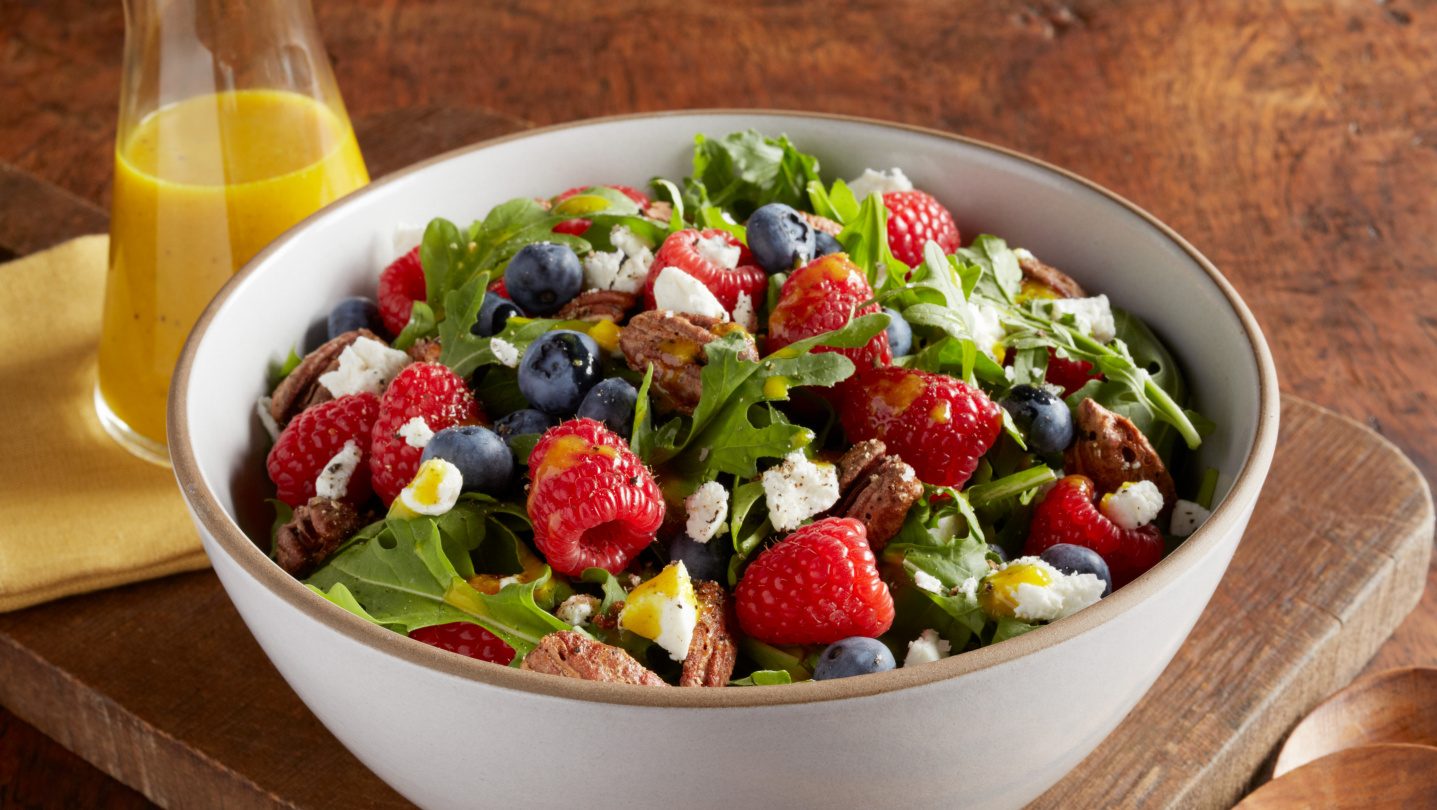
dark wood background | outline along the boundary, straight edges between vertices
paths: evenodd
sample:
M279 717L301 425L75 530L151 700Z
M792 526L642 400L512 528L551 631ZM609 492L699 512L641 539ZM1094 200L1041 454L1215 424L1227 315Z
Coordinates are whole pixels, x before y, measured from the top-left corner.
M1189 238L1231 278L1265 327L1285 390L1362 420L1401 447L1431 481L1437 469L1437 123L1437 3L1408 0L1192 0L1188 2L944 2L940 0L841 2L477 2L473 0L315 0L316 13L364 149L376 176L434 152L517 127L624 112L690 107L770 107L848 113L938 127L1010 146L1086 175L1144 206ZM0 258L31 252L67 235L105 229L123 35L122 9L116 0L0 0ZM144 806L144 800L0 709L0 806ZM1371 667L1437 663L1437 588L1430 587L1422 605L1379 653Z

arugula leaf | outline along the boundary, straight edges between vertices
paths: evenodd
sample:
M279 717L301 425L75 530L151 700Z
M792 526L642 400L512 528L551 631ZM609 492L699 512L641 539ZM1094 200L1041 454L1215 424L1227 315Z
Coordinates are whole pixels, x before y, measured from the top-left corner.
M650 456L654 440L654 434L652 424L650 393L654 372L653 364L649 364L638 388L632 428L630 446L634 453L642 459L646 459Z
M434 336L435 332L436 321L434 313L427 303L420 301L415 301L412 306L410 320L393 342L392 347L401 351L409 349L418 339Z
M732 133L719 139L711 139L701 134L696 136L691 177L685 179L684 199L687 206L696 211L709 204L732 211L740 220L745 219L761 204L780 202L799 208L804 207L806 184L819 179L819 163L817 158L799 151L786 137L769 138L753 130Z
M279 363L270 362L269 386L271 391L286 377L302 362L303 358L297 351L297 347L292 347L286 359Z
M445 295L445 308L449 314L438 326L438 334L441 346L440 363L451 368L459 377L468 377L477 366L482 354L490 345L470 330L477 321L489 280L489 273L481 273L456 290L452 290Z
M821 182L815 180L807 183L807 190L814 213L845 225L859 216L860 203L846 183L842 180L836 180L830 189L825 190Z
M1008 499L1014 498L1058 479L1058 473L1046 465L1039 464L1032 467L992 481L968 488L965 494L974 509L985 509Z
M1038 625L1025 622L1015 618L1003 617L998 620L992 637L989 643L994 644L1010 639L1036 629Z
M957 257L980 268L982 272L975 287L981 294L990 299L1014 303L1020 291L1022 278L1022 272L1016 256L1003 239L989 234L982 234L976 238L970 247L958 249Z
M743 687L748 686L763 686L792 684L793 679L789 672L782 670L756 670L748 676L729 682L729 686Z
M811 680L812 671L805 663L802 648L782 648L745 636L739 640L740 650L765 670L786 672L795 681Z
M716 229L726 231L742 242L747 243L746 227L736 222L718 206L707 205L700 208L696 217L695 226L704 229Z
M666 198L673 208L668 227L671 232L684 229L686 224L684 198L677 186L667 179L657 177L651 180L651 184L659 191L660 198Z
M875 291L900 288L906 283L909 267L894 256L888 246L887 233L887 212L880 195L869 195L859 206L857 214L847 222L837 238L851 260L865 272L869 282Z
M969 577L980 581L989 571L990 550L983 538L978 519L964 494L950 488L929 488L933 493L945 493L949 498L941 507L925 509L922 502L911 511L897 537L883 551L885 563L899 565L907 573L910 587L898 588L894 593L896 613L899 621L895 628L900 634L915 636L927 627L937 630L956 650L960 650L982 631L988 619L974 596L960 588ZM920 571L937 579L944 589L940 594L917 588L911 579ZM967 525L967 533L959 537L953 528L960 521Z
M601 585L603 597L600 607L595 613L601 615L607 612L615 603L625 601L628 594L615 575L604 569L595 567L591 567L584 570L581 575L582 581Z

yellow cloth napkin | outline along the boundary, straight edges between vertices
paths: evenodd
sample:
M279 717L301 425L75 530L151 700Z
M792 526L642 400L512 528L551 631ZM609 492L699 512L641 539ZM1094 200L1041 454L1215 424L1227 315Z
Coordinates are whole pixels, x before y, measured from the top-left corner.
M208 566L171 471L135 458L116 444L99 424L93 405L97 347L107 259L107 238L101 235L78 238L44 252L0 265L0 439L0 613L53 599Z

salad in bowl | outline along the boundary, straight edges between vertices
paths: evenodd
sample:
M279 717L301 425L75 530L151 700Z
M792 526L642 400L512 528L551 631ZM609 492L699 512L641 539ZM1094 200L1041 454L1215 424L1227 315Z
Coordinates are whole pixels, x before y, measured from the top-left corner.
M1180 366L1148 325L1029 251L990 234L972 235L897 166L836 180L790 140L749 131L696 139L690 177L654 180L648 189L599 184L511 199L468 226L436 218L421 229L395 222L396 259L377 271L373 296L344 299L325 315L326 340L284 362L257 412L274 440L265 460L276 512L271 540L274 560L316 594L373 623L456 654L557 676L650 686L760 686L846 677L923 664L1003 641L1078 612L1144 574L1209 515L1217 472L1196 470L1187 455L1214 426L1191 409Z

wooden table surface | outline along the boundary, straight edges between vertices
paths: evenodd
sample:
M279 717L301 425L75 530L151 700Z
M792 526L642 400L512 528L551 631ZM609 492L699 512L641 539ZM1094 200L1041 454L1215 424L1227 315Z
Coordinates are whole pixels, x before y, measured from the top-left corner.
M1121 2L952 2L945 0L866 0L844 3L731 0L725 3L426 0L315 0L316 12L347 102L375 174L501 129L616 113L686 107L772 107L856 114L941 128L1010 146L1086 175L1142 205L1183 233L1229 276L1265 327L1284 389L1365 422L1401 447L1431 481L1437 473L1437 157L1437 3L1408 0ZM5 0L0 5L0 258L32 252L68 235L104 229L108 200L123 31L120 4L110 0ZM144 806L146 801L0 709L0 806ZM1437 663L1437 578L1433 568L1424 602L1374 658L1371 668Z

